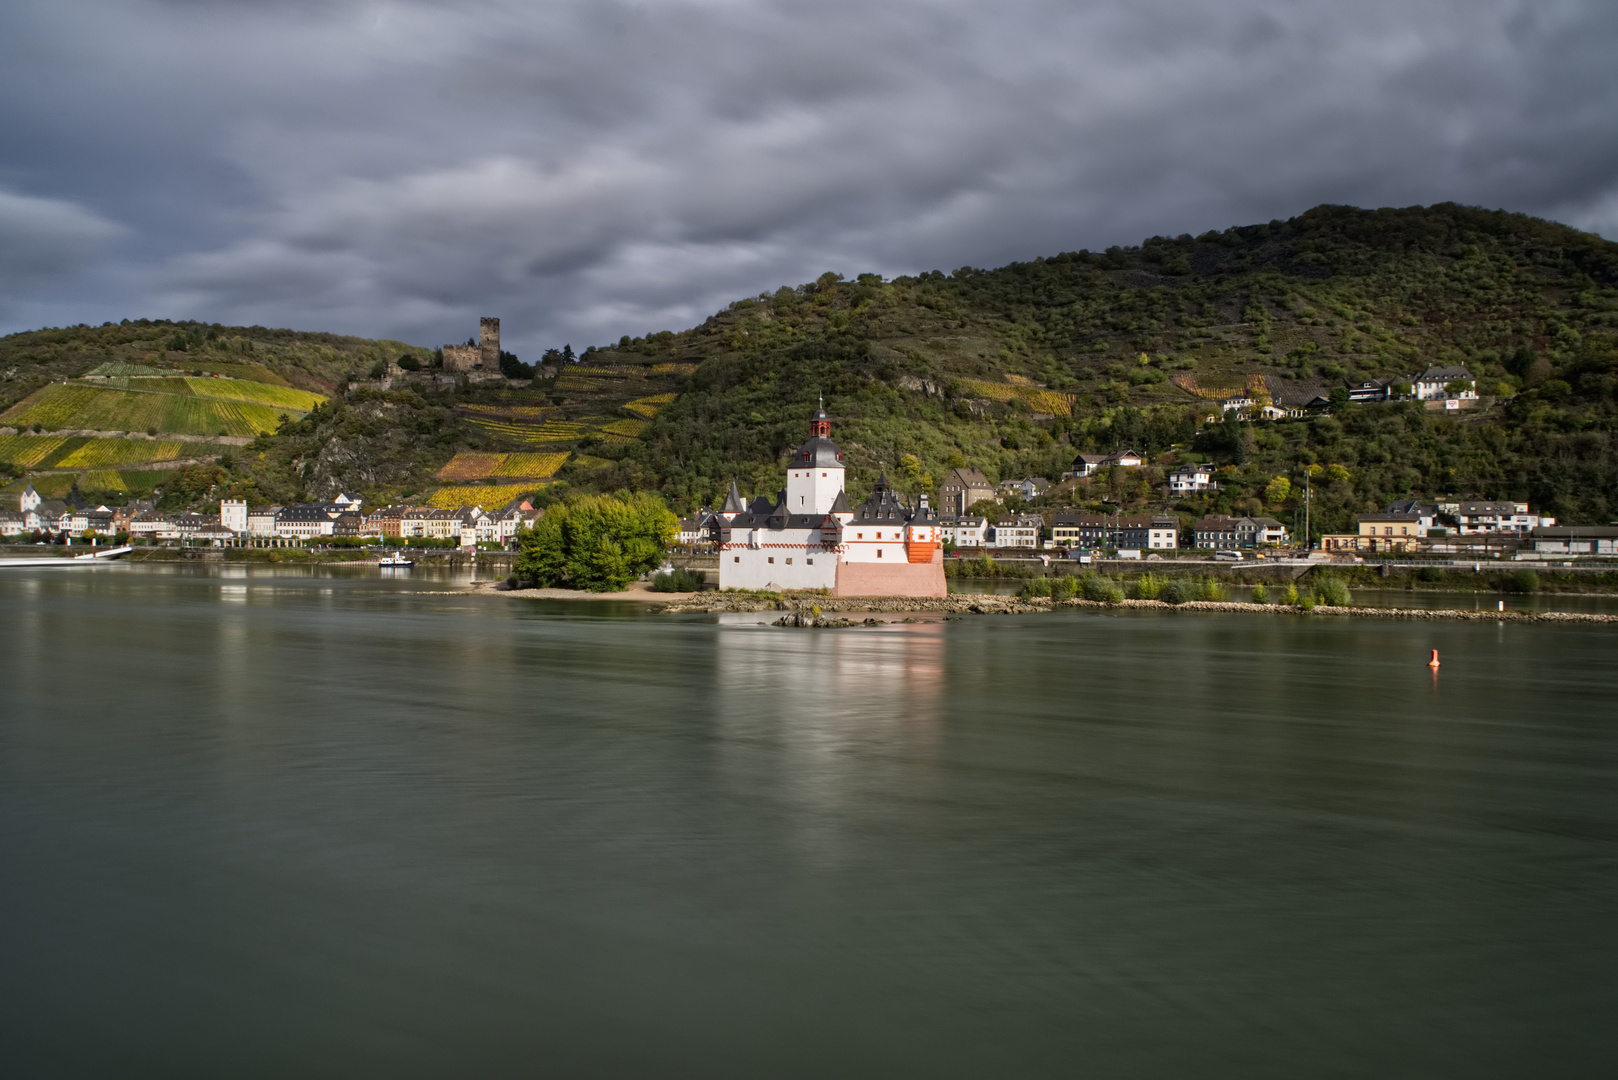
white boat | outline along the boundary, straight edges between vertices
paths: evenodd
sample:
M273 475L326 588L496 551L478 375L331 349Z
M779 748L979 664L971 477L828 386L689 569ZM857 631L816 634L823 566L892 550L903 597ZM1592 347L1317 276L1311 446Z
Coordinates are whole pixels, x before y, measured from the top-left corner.
M128 545L119 547L92 551L84 554L65 557L51 556L0 558L0 567L32 568L81 567L109 561L134 549Z
M379 559L377 564L381 568L413 568L413 560L406 558L402 552L396 551L389 555Z

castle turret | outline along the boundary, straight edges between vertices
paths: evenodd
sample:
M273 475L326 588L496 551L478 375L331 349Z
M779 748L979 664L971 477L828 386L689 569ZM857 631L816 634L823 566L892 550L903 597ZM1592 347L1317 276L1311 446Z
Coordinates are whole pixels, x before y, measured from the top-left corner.
M843 492L845 476L844 453L829 437L831 422L821 403L811 418L809 439L797 449L789 465L786 498L787 510L793 514L832 514L839 495Z

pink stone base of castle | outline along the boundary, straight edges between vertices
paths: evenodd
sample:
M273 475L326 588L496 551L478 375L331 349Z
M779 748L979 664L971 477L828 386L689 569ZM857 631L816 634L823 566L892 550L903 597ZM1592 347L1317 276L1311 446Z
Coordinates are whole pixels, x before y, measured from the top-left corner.
M832 595L843 597L945 597L947 593L942 551L936 550L930 562L915 564L896 561L892 564L839 562Z

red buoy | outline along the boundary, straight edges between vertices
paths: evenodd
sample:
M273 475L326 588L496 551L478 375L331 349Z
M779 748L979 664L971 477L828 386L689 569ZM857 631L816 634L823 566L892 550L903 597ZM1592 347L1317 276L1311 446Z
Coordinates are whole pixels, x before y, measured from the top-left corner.
M1438 657L1438 653L1436 649L1431 649L1431 658L1428 663L1428 666L1433 669L1436 669L1440 667L1440 662Z

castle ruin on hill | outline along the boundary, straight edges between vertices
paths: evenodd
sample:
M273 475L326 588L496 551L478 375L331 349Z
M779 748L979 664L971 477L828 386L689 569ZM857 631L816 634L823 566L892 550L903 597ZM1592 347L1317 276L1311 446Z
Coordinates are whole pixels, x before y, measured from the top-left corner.
M471 373L498 374L500 354L499 319L494 317L481 317L477 344L442 346L443 368L444 373Z

